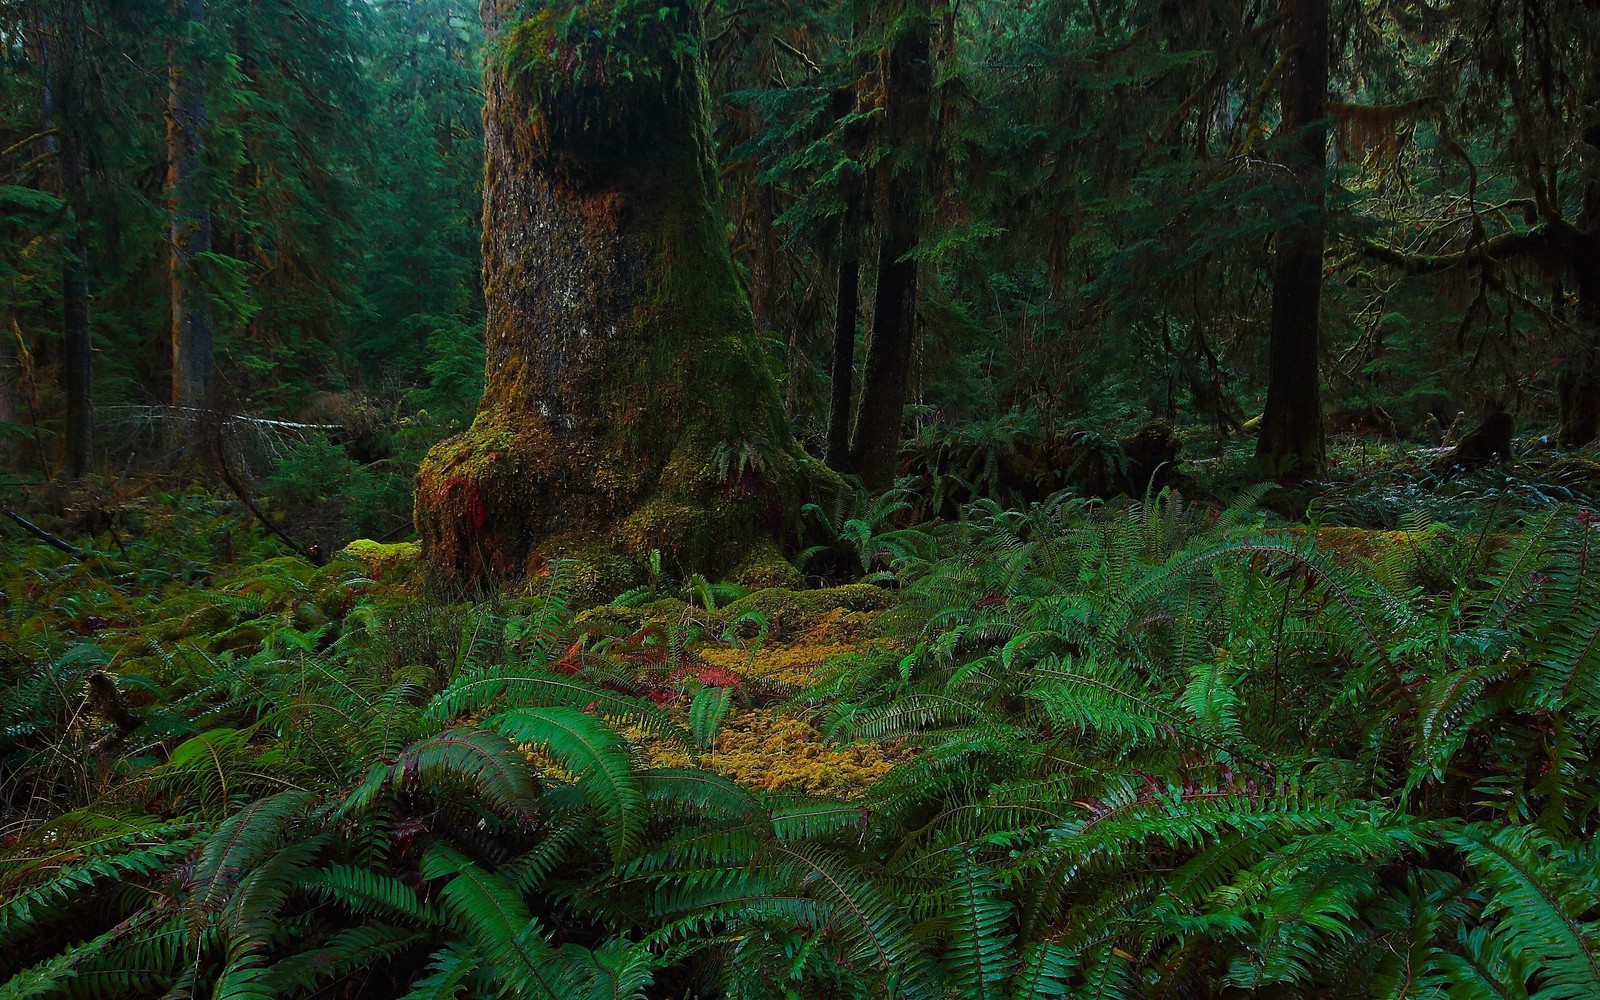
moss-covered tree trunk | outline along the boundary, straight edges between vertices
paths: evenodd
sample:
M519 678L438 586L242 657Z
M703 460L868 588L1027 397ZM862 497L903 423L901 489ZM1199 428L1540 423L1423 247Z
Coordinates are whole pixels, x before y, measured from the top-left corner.
M1329 24L1329 0L1284 0L1282 39L1287 53L1282 78L1282 130L1288 138L1283 159L1293 179L1296 194L1292 221L1278 234L1273 273L1268 392L1262 419L1257 457L1274 475L1319 476L1325 467L1325 444L1320 402L1320 300L1323 274Z
M757 346L751 312L735 275L719 214L704 74L697 63L692 8L686 3L551 5L524 21L518 0L482 0L487 39L484 259L488 316L486 391L471 429L434 447L418 473L415 515L434 580L471 586L515 584L562 557L576 559L579 584L592 593L627 587L652 549L667 563L708 574L793 578L773 546L792 514L808 463L794 439L772 375Z

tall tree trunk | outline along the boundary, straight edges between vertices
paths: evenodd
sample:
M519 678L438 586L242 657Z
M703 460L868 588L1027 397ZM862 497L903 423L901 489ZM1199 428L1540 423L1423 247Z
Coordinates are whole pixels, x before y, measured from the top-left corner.
M604 52L575 59L561 28L569 11L551 9L519 22L519 0L482 0L490 60L486 66L484 262L488 313L486 391L471 429L435 447L418 472L415 514L428 564L437 582L473 586L509 584L540 573L552 559L573 557L577 586L594 595L630 586L652 549L686 568L768 582L798 578L775 550L810 465L794 438L729 254L718 204L705 79L697 57L678 34L698 28L687 0L668 3L668 16L612 26L592 22L617 16L602 4L577 7L578 30L595 27L629 48L630 75L615 72Z
M753 201L750 212L750 248L748 262L750 300L756 329L759 335L766 337L774 333L781 298L779 287L780 264L774 222L777 211L773 186L755 179ZM785 332L792 342L794 325L790 322Z
M204 132L207 122L207 105L197 48L205 17L205 0L182 0L178 12L187 27L186 38L174 43L170 52L167 133L167 192L170 215L170 331L172 364L171 403L177 409L171 426L184 427L193 424L192 410L207 406L211 397L213 341L210 302L201 280L204 256L212 251L212 230L204 171Z
M869 489L880 492L893 484L897 470L904 406L916 341L918 263L908 257L917 244L925 193L926 161L923 154L930 125L931 72L930 43L931 25L927 0L908 0L885 61L882 92L885 108L884 143L891 152L889 165L881 171L878 198L881 228L872 328L865 359L862 391L851 456L851 467Z
M858 220L853 212L847 212L842 220L837 273L837 298L831 364L830 406L828 420L826 454L829 464L840 471L851 472L849 448L854 389L854 357L859 309L859 280L860 266Z
M855 350L860 308L860 263L861 231L866 224L861 179L849 170L842 172L840 195L844 205L839 221L836 270L836 305L831 360L830 404L827 429L826 458L831 467L842 472L851 472L850 438L854 403ZM856 98L852 88L841 88L835 93L834 104L835 119L842 119L856 109ZM860 124L852 123L845 127L843 139L846 153L858 162L862 157Z
M1274 263L1267 399L1263 413L1257 457L1274 475L1318 477L1325 468L1325 444L1320 401L1319 368L1320 344L1320 302L1323 274L1327 128L1325 122L1328 79L1329 0L1284 0L1283 43L1289 54L1281 77L1282 129L1287 139L1282 158L1294 181L1296 195L1291 222L1278 233Z
M88 56L82 6L77 0L65 0L55 5L53 32L47 31L45 71L47 81L43 98L46 125L56 128L57 191L72 212L71 226L59 245L62 253L62 328L61 383L64 400L63 460L67 476L78 479L88 471L92 462L94 423L92 392L92 349L86 231L89 206L84 176L83 149L86 120L84 70Z
M1576 291L1575 323L1579 342L1558 382L1560 413L1559 444L1567 448L1583 447L1600 437L1600 177L1591 176L1585 190L1569 257L1573 267ZM1584 144L1590 147L1588 155L1600 163L1600 119L1585 129ZM1600 70L1590 86L1591 91L1600 90Z
M0 305L0 424L12 424L12 428L0 429L0 463L9 464L15 460L17 452L12 433L19 416L19 406L20 352L15 322L4 307Z

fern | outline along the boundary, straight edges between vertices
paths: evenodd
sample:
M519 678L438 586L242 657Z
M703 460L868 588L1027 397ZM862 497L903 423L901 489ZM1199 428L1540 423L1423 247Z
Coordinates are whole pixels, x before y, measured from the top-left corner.
M574 709L554 707L538 709L515 709L488 720L486 724L518 743L532 744L553 755L575 778L591 804L603 816L603 828L614 853L621 858L636 849L643 826L643 792L622 739L607 724Z
M421 790L444 791L453 786L469 788L487 805L503 814L531 823L536 790L527 762L504 737L488 729L454 728L411 744L396 761L375 763L338 809L338 816L356 815L373 806L380 796L392 789L414 792Z
M1600 904L1600 874L1587 856L1581 869L1564 870L1557 846L1531 827L1508 827L1496 830L1470 824L1449 837L1486 881L1489 891L1484 910L1484 919L1493 921L1493 933L1514 953L1533 966L1541 997L1572 998L1600 996L1600 921L1584 919Z

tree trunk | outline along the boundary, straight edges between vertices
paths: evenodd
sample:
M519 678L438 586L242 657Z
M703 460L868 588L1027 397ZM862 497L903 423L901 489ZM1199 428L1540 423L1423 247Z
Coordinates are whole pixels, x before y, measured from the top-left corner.
M1576 291L1575 323L1579 340L1573 355L1558 381L1560 411L1559 444L1567 449L1587 446L1600 435L1600 178L1591 177L1584 191L1583 203L1576 224L1577 231L1569 258L1573 266ZM1585 130L1584 143L1590 147L1588 155L1600 161L1600 120Z
M92 344L87 253L85 235L89 204L85 187L82 148L85 130L85 93L86 35L81 4L68 0L56 6L53 45L48 42L45 66L47 81L43 100L47 127L56 127L59 194L72 212L71 226L59 245L62 252L62 328L61 383L64 399L63 461L69 478L83 477L92 463L94 424L92 392Z
M897 470L904 405L916 341L917 263L907 257L915 248L920 227L927 166L921 152L926 144L931 91L930 20L926 0L910 0L886 59L882 89L885 111L884 140L892 161L880 174L879 204L881 231L871 337L867 346L862 389L850 465L870 490L881 491L893 485Z
M831 381L825 458L831 467L842 472L850 473L850 446L854 396L855 350L860 309L859 294L861 231L865 224L861 179L854 173L845 169L841 174L840 198L845 206L839 218L836 271L836 305L831 361ZM853 88L839 88L834 95L835 118L842 120L856 109L857 103ZM862 158L860 124L852 123L845 127L843 138L846 153L857 162Z
M840 471L849 472L849 448L854 389L854 357L859 307L859 282L860 262L858 246L859 235L851 230L858 223L848 211L843 220L839 248L836 309L831 364L831 381L826 453L829 464Z
M756 331L763 337L771 336L777 327L777 316L781 297L779 287L780 264L774 222L777 211L773 185L754 180L753 203L750 210L750 242L748 264L750 298ZM794 324L790 321L784 333L792 340Z
M20 355L17 332L14 321L4 308L0 306L0 424L12 424L11 428L0 428L0 463L10 464L15 461L17 453L13 435L19 415L19 401Z
M1268 392L1262 418L1257 457L1274 476L1317 477L1326 467L1319 384L1320 305L1323 271L1327 128L1325 123L1328 76L1329 0L1284 0L1283 43L1289 54L1282 76L1282 130L1286 138L1283 160L1294 181L1296 196L1290 223L1278 233L1274 267L1270 335Z
M169 58L169 84L167 130L167 191L170 215L170 250L169 265L172 374L171 403L177 409L172 422L173 430L193 424L193 411L208 406L211 397L213 340L210 303L201 280L204 256L212 251L212 230L204 173L204 130L208 121L206 99L196 48L205 17L204 0L182 0L179 15L187 22L188 38L173 44ZM174 435L174 445L181 445L189 435Z
M797 573L779 558L773 541L785 530L809 465L792 434L772 373L759 350L751 314L731 260L719 211L706 87L697 58L679 34L696 28L688 2L670 3L667 20L598 25L587 22L618 16L597 5L578 8L579 32L593 27L627 48L631 75L616 72L605 53L574 54L562 30L568 11L551 9L517 23L518 0L483 0L482 12L492 57L486 67L484 264L488 313L486 391L471 429L433 448L418 473L415 514L434 581L469 586L515 584L566 556L577 587L594 596L631 586L652 549L681 567L708 574L732 573L754 582L797 581Z

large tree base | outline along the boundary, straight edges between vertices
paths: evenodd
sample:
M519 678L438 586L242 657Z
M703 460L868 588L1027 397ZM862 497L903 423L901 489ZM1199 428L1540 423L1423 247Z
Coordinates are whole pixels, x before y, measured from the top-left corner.
M782 535L794 522L793 514L805 500L845 489L837 475L804 455L784 454L737 466L710 450L680 446L653 483L642 488L621 469L607 485L562 483L561 473L573 456L557 450L575 441L543 429L513 429L481 413L471 429L434 447L418 471L415 516L433 585L460 591L514 588L556 572L563 575L582 599L603 600L643 582L656 559L664 573L733 580L750 587L800 586L801 574L781 555ZM600 467L615 456L589 456Z

